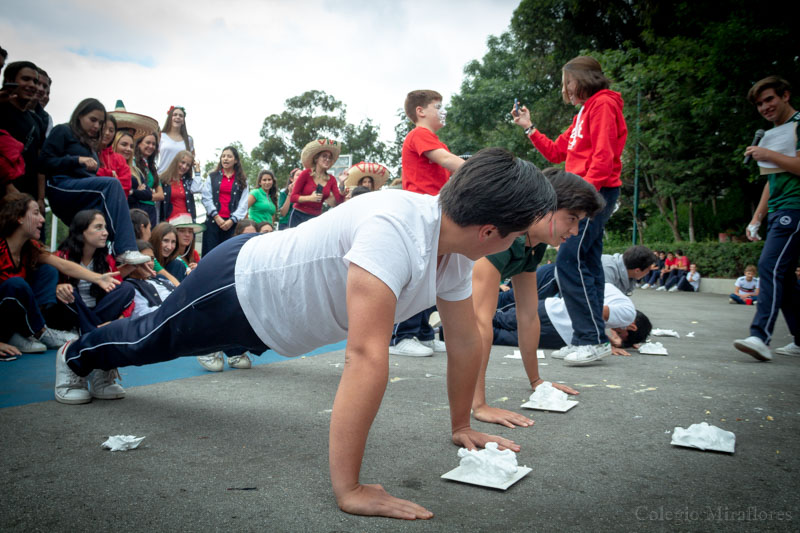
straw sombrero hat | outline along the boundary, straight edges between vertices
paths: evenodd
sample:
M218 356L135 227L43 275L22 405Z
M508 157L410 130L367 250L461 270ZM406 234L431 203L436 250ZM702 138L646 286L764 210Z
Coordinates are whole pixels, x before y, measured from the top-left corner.
M383 186L390 177L390 172L386 167L377 163L369 163L361 161L347 170L344 183L346 187L353 187L357 186L360 180L365 177L371 177L374 182L374 190L377 190Z
M127 112L122 100L117 100L115 110L108 114L116 119L118 131L124 129L130 131L135 139L140 139L149 134L153 133L158 135L159 130L159 126L156 120L147 116L135 113Z
M310 169L312 166L313 158L318 154L325 151L331 152L333 156L333 162L335 163L339 156L341 151L341 146L337 141L330 139L319 139L310 142L304 147L301 153L301 161L304 168Z
M177 228L187 227L192 228L195 234L207 230L204 224L197 223L192 220L191 215L184 213L185 214L178 215L168 220L168 222Z

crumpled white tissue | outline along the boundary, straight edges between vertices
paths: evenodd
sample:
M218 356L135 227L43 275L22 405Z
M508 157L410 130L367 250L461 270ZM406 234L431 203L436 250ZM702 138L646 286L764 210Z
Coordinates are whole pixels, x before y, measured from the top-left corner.
M671 444L676 445L697 448L703 450L721 451L730 453L734 453L735 443L735 434L704 422L696 424L692 424L687 430L681 427L675 427L672 436Z
M680 335L675 330L663 329L656 328L651 330L651 335L658 336L668 336L680 338Z
M639 348L639 353L643 354L658 355L668 355L668 352L661 342L649 342L642 344Z
M694 338L695 336L695 332L693 331L688 333L684 336L690 338Z
M110 436L101 446L108 449L111 451L128 451L137 448L141 442L146 438L144 437L138 437L131 435L117 435L113 436Z
M500 451L496 442L487 442L485 449L477 450L459 449L458 454L460 458L460 470L464 481L479 484L501 484L507 482L516 474L518 467L516 455L512 450L508 449Z
M566 411L578 403L573 401L569 401L567 393L553 387L552 382L546 381L536 387L533 394L529 397L529 401L523 404L522 407L545 410L562 411Z

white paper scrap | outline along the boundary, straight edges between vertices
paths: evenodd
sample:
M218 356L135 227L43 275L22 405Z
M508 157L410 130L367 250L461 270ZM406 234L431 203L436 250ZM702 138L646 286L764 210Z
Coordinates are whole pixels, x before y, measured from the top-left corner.
M656 328L651 330L651 335L656 336L668 336L680 338L680 336L675 330L663 329Z
M685 337L690 338L694 338L695 336L695 332L693 331L686 334Z
M668 352L661 342L649 342L642 344L639 348L639 353L643 354L656 355L668 355Z
M696 448L706 451L718 451L730 453L734 453L735 445L735 434L704 422L697 424L693 424L687 429L680 427L675 427L672 436L671 444L679 446Z
M551 382L545 381L537 387L533 394L530 396L529 401L521 405L522 408L526 408L538 410L565 412L576 406L579 402L568 400L568 394L553 387Z
M144 437L138 437L131 435L117 435L113 436L110 436L101 446L110 450L111 451L128 451L137 448L141 442L146 438Z

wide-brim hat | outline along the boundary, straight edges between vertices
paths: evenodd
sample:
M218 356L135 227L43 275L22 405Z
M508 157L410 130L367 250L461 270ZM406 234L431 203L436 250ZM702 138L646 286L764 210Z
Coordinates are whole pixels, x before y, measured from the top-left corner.
M116 121L118 130L126 130L130 131L136 141L150 134L154 134L158 135L160 127L157 121L150 117L143 115L126 111L124 104L121 100L117 100L115 110L109 113Z
M388 169L384 166L377 163L370 163L362 161L354 165L347 170L344 183L346 187L356 187L361 179L365 177L371 177L374 182L374 189L376 190L382 187L389 179L391 175Z
M341 147L339 143L332 139L318 139L308 143L303 149L301 153L301 161L304 168L311 169L312 167L314 157L321 152L328 151L333 155L333 163L335 163L339 156L341 151Z
M190 215L185 213L176 216L168 220L168 222L177 228L192 228L195 234L202 232L206 230L206 225L198 223L193 221Z

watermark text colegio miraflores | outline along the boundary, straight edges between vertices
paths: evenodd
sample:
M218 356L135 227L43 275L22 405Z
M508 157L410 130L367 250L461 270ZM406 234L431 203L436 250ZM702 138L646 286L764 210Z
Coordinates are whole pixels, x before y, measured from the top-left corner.
M769 510L752 506L744 508L730 508L726 506L708 506L700 508L667 508L663 506L647 506L643 505L636 508L634 512L636 517L639 521L660 521L681 523L688 522L716 521L721 522L755 522L778 521L792 521L794 517L792 511Z

